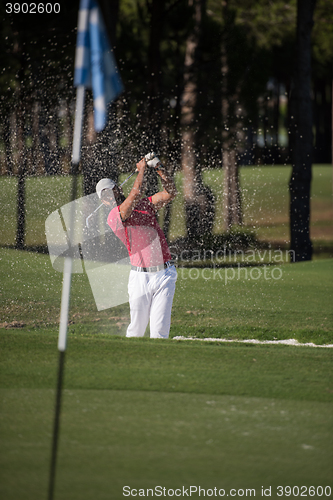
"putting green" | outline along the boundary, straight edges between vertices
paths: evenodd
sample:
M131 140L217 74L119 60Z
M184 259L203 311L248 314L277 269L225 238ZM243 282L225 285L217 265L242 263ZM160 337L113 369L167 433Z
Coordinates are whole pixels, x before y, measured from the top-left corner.
M256 496L261 496L261 488L272 488L272 498L277 498L278 486L332 486L332 404L304 401L292 401L250 397L138 391L82 390L67 389L64 393L55 499L63 500L110 500L123 498L123 487L128 486L133 489L145 489L159 486L172 489L195 486L207 489L224 489L227 495L231 489L241 490L255 489ZM1 418L2 438L0 494L3 500L46 498L49 460L51 447L52 414L54 391L45 389L7 389L0 392L2 409ZM198 494L192 494L192 498L198 498Z

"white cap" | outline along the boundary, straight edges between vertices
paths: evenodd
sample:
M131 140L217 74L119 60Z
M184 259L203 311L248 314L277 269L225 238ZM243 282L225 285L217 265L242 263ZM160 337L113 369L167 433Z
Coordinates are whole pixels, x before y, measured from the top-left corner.
M113 189L117 184L112 180L107 178L103 178L97 183L96 188L96 192L99 198L101 198L101 194L103 190L108 189Z

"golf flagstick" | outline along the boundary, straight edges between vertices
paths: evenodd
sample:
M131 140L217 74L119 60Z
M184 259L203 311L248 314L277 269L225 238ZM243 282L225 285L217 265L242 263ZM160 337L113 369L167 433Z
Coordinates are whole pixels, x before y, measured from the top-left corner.
M58 344L59 356L58 377L56 395L54 418L53 435L52 449L50 471L49 481L48 500L53 500L55 477L60 421L61 404L65 354L67 339L67 331L70 296L71 279L73 258L70 254L64 261L63 281L61 303L60 322ZM75 118L73 142L72 159L71 173L72 177L71 204L69 230L69 242L73 241L74 227L74 200L76 199L77 185L77 174L80 157L82 130L83 117L85 93L85 87L81 85L77 87Z
M78 19L78 26L74 70L74 85L77 89L71 172L72 178L72 184L71 205L69 221L69 243L73 242L75 213L74 206L77 188L77 172L80 159L82 128L84 110L85 88L91 88L93 93L94 109L94 127L97 132L101 132L105 127L108 120L108 104L115 100L124 89L110 44L100 8L97 1L89 0L80 0ZM58 346L59 354L59 365L53 437L48 499L53 500L60 418L62 387L65 354L67 338L67 330L73 257L69 251L69 256L65 258L64 266Z

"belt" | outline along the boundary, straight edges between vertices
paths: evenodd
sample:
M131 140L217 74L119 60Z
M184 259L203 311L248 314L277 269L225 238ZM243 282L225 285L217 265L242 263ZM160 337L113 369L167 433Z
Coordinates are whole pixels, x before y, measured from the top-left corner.
M165 262L164 265L149 267L138 267L133 265L132 264L131 269L138 272L158 272L171 266L172 265L171 261L167 261L169 262Z

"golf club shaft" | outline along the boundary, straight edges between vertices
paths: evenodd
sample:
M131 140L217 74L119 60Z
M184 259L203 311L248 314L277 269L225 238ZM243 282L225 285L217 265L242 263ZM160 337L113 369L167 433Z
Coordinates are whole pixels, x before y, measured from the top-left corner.
M133 171L120 185L121 188L136 172L137 174L137 170Z
M89 222L90 217L92 217L103 205L103 203L99 205L86 219L86 226L89 227L88 220Z

